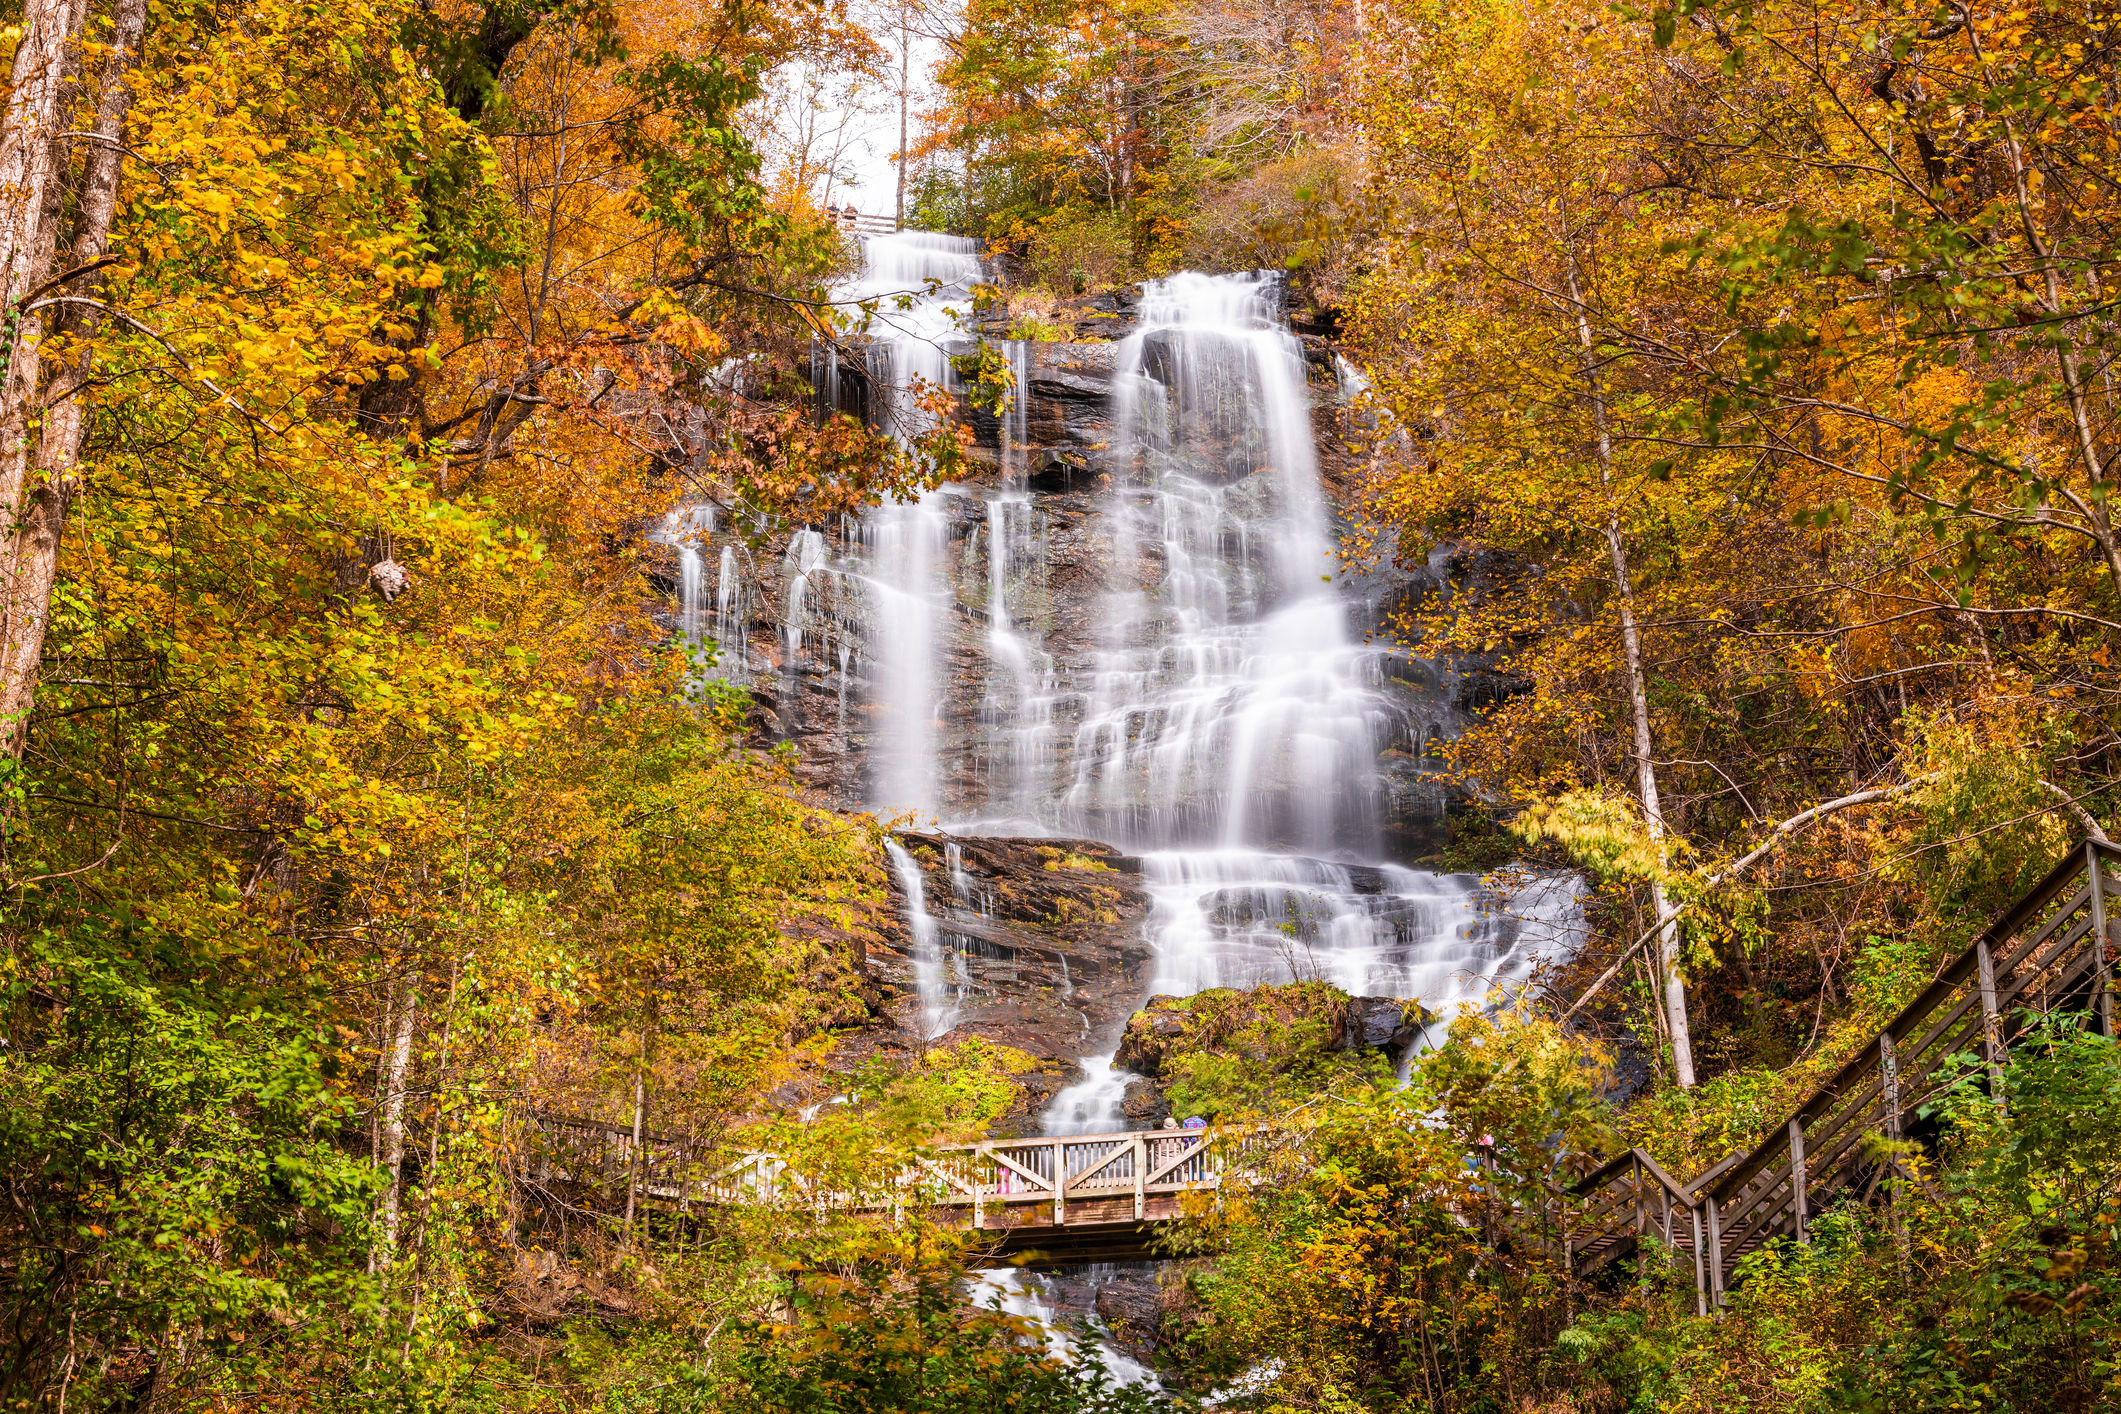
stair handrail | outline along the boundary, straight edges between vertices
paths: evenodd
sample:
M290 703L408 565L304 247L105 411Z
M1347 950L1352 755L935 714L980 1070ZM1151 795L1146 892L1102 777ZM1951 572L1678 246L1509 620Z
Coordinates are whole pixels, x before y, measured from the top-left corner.
M2012 937L2085 870L2098 880L2102 857L2121 865L2121 848L2089 840L2058 862L2045 878L1970 943L1925 990L1899 1012L1880 1032L1898 1043L1915 1032L1918 1025L1979 973L1982 952ZM1819 1118L1844 1091L1877 1066L1881 1052L1878 1035L1873 1035L1834 1075L1791 1113L1788 1119L1801 1124ZM1787 1142L1786 1134L1776 1134L1761 1142L1718 1181L1707 1196L1720 1203L1736 1195ZM1997 996L1999 1010L2007 998Z
M1696 1279L1716 1303L1725 1299L1725 1257L1789 1230L1805 1241L1812 1192L1838 1190L1873 1163L1865 1143L1872 1119L1883 1119L1889 1135L1897 1135L1906 1112L1921 1100L1906 1089L1939 1069L1954 1051L1941 1043L1978 1037L1981 1059L1997 1084L2008 1041L2006 1018L2034 980L2058 974L2060 987L2091 986L2094 1013L2104 1034L2116 1035L2110 955L2117 945L2107 907L2112 881L2107 865L2121 866L2121 848L2100 840L2084 840L1971 942L1923 990L1751 1149L1734 1152L1682 1185L1639 1148L1620 1153L1569 1188L1570 1196L1584 1200L1640 1166L1674 1197L1708 1219L1708 1260ZM2060 898L2067 902L2052 918L2025 938L2027 927ZM1586 1247L1623 1231L1624 1221L1587 1234ZM1805 1152L1810 1138L1824 1136L1816 1166ZM1920 1038L1911 1052L1900 1049L1910 1038Z

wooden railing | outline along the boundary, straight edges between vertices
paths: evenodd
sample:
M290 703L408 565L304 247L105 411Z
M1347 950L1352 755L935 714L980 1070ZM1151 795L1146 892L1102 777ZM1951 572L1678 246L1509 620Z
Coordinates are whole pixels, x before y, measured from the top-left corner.
M1051 1223L1137 1221L1176 1215L1178 1193L1217 1186L1224 1176L1223 1161L1207 1142L1206 1131L1154 1130L1081 1136L989 1141L950 1149L923 1167L945 1183L952 1205L970 1208L973 1227L1008 1226L1044 1220L1041 1210L1050 1206Z
M833 224L850 235L887 235L897 233L901 228L893 216L858 214L851 222L843 216L832 217Z
M694 1204L765 1202L858 1210L921 1206L956 1211L957 1218L977 1228L1140 1222L1176 1216L1180 1193L1217 1187L1226 1175L1225 1148L1209 1143L1217 1131L1168 1129L1091 1135L1001 1139L944 1147L862 1192L821 1187L772 1153L696 1150L679 1137L644 1133L636 1149L633 1131L619 1124L542 1114L534 1120L541 1138L535 1176L618 1193L629 1185L636 1197L687 1210ZM1245 1152L1241 1136L1234 1152Z
M1908 1117L1947 1089L1972 1078L1998 1100L2001 1066L2026 1014L2080 1013L2101 1035L2115 1035L2112 970L2121 945L2121 849L2090 841L2073 853L1957 957L1932 984L1754 1149L1727 1158L1687 1183L1675 1180L1638 1149L1619 1157L1574 1186L1585 1205L1572 1223L1568 1257L1579 1272L1636 1250L1654 1225L1667 1244L1696 1252L1696 1285L1702 1307L1723 1302L1742 1260L1780 1238L1805 1243L1815 1214L1843 1199L1872 1200L1890 1179L1907 1177L1890 1144L1916 1136Z

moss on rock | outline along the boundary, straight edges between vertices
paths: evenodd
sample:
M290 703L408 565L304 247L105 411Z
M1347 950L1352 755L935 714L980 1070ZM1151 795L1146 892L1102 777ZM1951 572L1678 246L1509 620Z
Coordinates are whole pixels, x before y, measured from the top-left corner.
M1213 989L1188 997L1154 996L1127 1023L1115 1063L1154 1079L1172 1115L1220 1119L1284 1106L1344 1080L1383 1077L1427 1019L1418 1002L1353 997L1330 983L1307 981L1242 990Z

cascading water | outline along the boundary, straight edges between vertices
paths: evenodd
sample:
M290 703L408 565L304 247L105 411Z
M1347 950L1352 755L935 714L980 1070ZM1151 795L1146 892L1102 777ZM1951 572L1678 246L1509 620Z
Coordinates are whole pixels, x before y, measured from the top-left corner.
M697 646L701 642L704 626L704 563L699 548L700 541L714 532L716 508L711 502L684 506L673 513L654 538L675 547L679 561L679 611L676 627L687 645Z
M943 687L937 659L949 612L939 572L949 545L943 493L934 490L913 500L889 503L865 519L859 530L866 587L871 597L871 654L878 683L870 704L880 718L870 740L870 804L882 811L934 815L941 809L936 724ZM866 374L876 424L906 442L933 428L937 415L920 403L923 391L954 386L946 344L958 334L958 320L981 273L976 242L957 237L913 232L864 239L864 272L841 299L874 305Z
M1566 950L1578 915L1580 887L1573 878L1528 879L1506 913L1480 907L1475 881L1380 864L1379 754L1413 726L1382 689L1381 652L1352 638L1319 484L1300 346L1278 321L1278 291L1272 277L1184 275L1145 287L1140 328L1121 346L1115 390L1120 434L1105 513L1118 571L1103 603L1101 643L1089 671L1067 779L1049 817L1056 828L1142 851L1157 952L1153 992L1185 995L1210 987L1318 978L1356 995L1418 998L1440 1014L1522 981L1536 956ZM1082 1083L1057 1096L1049 1122L1074 1126L1086 1110L1114 1122L1126 1077L1093 1056Z
M1502 909L1468 876L1440 876L1387 863L1383 755L1412 760L1452 721L1442 700L1421 704L1386 676L1388 656L1353 633L1320 482L1301 346L1282 325L1274 277L1185 275L1145 285L1137 325L1110 359L1112 437L1092 451L1101 489L1084 539L1096 544L1102 584L1057 612L1046 508L1025 475L1030 352L1007 345L1019 392L999 421L996 475L983 485L945 487L865 517L843 569L865 601L866 802L881 813L918 812L961 834L1044 834L1104 840L1140 857L1154 954L1150 991L1170 994L1318 978L1356 995L1419 999L1436 1015L1521 983L1539 955L1568 951L1580 921L1581 885L1570 876L1528 877ZM930 426L907 392L916 379L949 387L948 348L978 264L970 242L910 235L866 240L868 268L853 298L914 294L911 309L879 311L864 366L866 409L878 425L909 439ZM941 1039L963 1016L963 946L987 918L956 846L945 846L948 899L897 841L887 845L908 921L923 1040ZM1122 1130L1129 1073L1114 1066L1113 1035L1091 1036L1086 1016L1080 1080L1054 1096L1041 1121L1052 1135ZM1043 1317L1034 1291L995 1277L996 1298ZM1449 680L1448 667L1424 667L1431 685Z
M920 866L898 841L886 838L885 848L904 900L904 907L913 944L912 961L922 1006L920 1035L923 1041L936 1039L949 1031L956 1021L951 985L946 973L937 924L927 907L924 880Z
M1432 747L1441 727L1386 690L1385 653L1353 635L1319 480L1302 349L1282 323L1276 277L1183 275L1144 285L1136 328L1116 349L1097 538L1110 552L1088 649L1057 656L1043 641L1030 605L1049 601L1040 503L1024 488L1026 345L1007 346L1020 393L999 419L999 472L992 490L949 487L872 515L863 527L860 574L871 597L868 687L870 804L937 815L947 828L982 833L1049 833L1105 840L1142 856L1156 960L1152 991L1172 993L1318 977L1359 995L1417 997L1438 1013L1522 981L1536 956L1568 948L1581 893L1573 878L1530 879L1505 912L1484 906L1475 881L1384 864L1379 758L1388 747L1410 754ZM904 393L913 378L948 383L946 349L977 266L970 244L932 235L872 238L859 295L916 291L912 309L880 313L868 365L880 422L907 437L928 426ZM977 737L964 761L946 770L939 732L965 619L979 619ZM1057 1095L1046 1120L1055 1133L1117 1126L1128 1074L1087 1056L1083 1081ZM950 587L951 517L975 516Z
M1045 1329L1049 1353L1064 1359L1078 1359L1076 1342L1062 1332L1062 1320L1045 1289L1045 1278L1013 1269L997 1269L981 1273L973 1290L974 1301L1035 1323ZM1157 1384L1154 1373L1113 1347L1108 1341L1100 1340L1094 1350L1115 1385Z

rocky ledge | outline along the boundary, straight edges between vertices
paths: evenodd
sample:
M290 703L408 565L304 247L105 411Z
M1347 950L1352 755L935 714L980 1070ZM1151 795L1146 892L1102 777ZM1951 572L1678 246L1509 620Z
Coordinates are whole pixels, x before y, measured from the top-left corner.
M1015 1077L1024 1094L996 1132L1028 1130L1051 1095L1074 1075L1088 1038L1114 1034L1146 986L1150 949L1141 926L1150 905L1139 879L1139 862L1101 843L1069 839L956 836L905 831L896 836L921 871L921 900L909 900L896 879L866 958L868 974L881 995L878 1021L847 1037L834 1057L835 1065L851 1065L880 1052L909 1053L975 1036L1003 1043L1037 1059L1039 1070ZM933 919L954 1014L942 1034L927 1038L915 969L914 908Z
M1152 996L1125 1024L1114 1065L1145 1077L1129 1086L1123 1105L1130 1122L1156 1124L1181 1112L1215 1119L1275 1106L1278 1101L1311 1094L1338 1078L1398 1064L1419 1042L1431 1017L1418 1001L1352 996L1324 982L1306 981L1245 990L1213 989L1186 997Z

